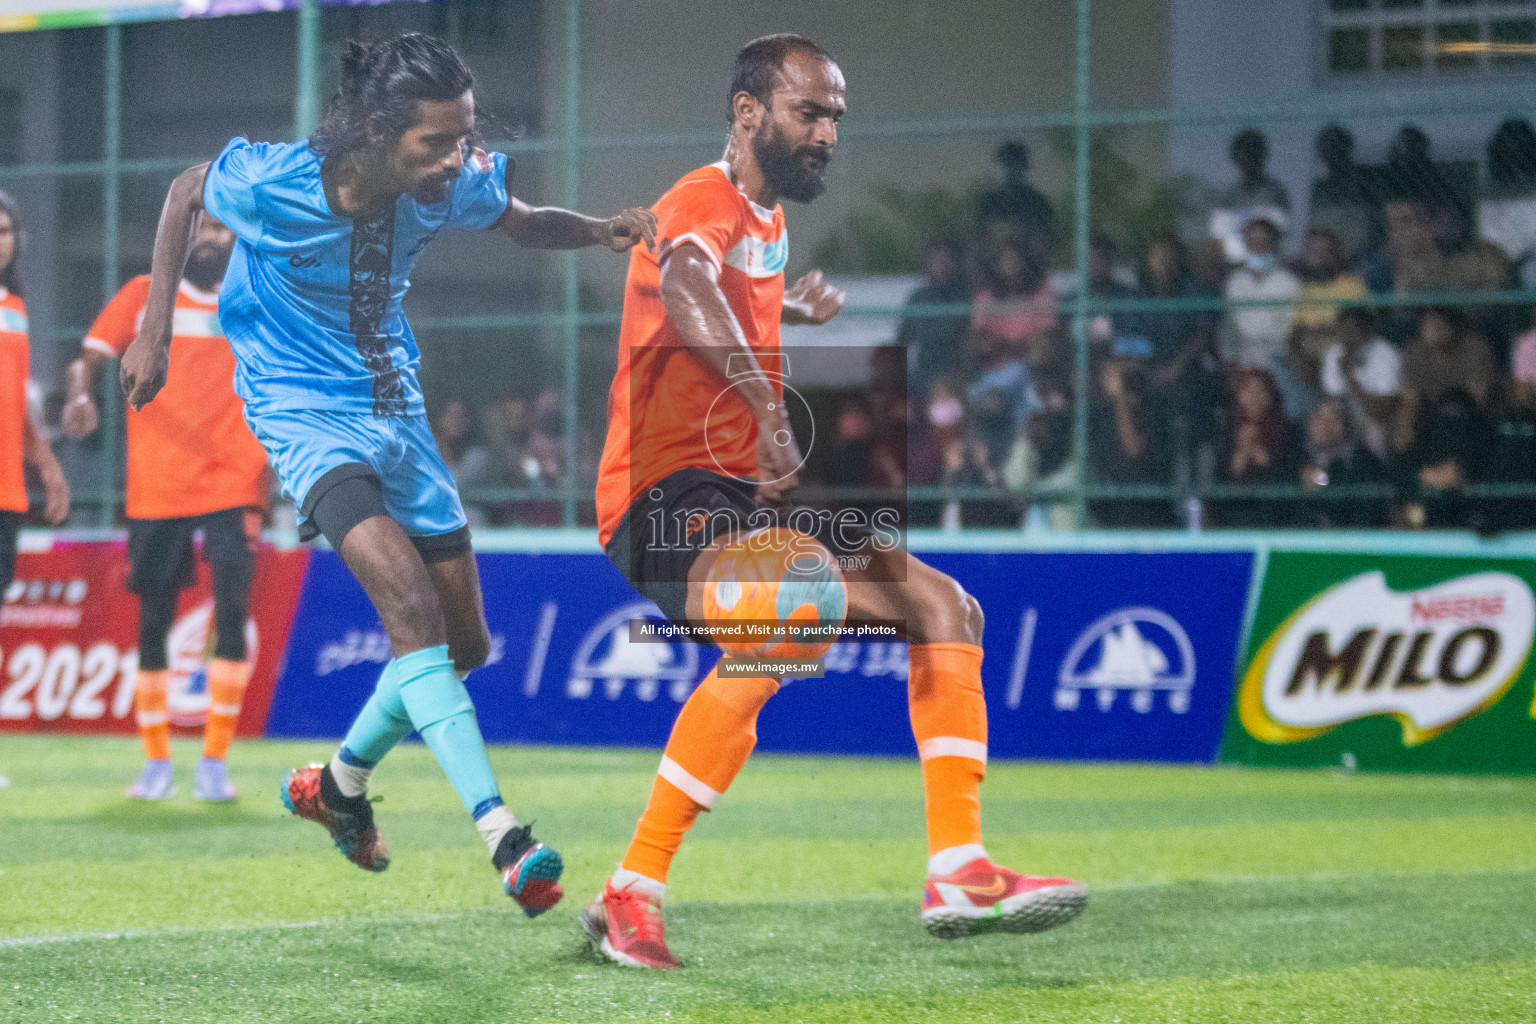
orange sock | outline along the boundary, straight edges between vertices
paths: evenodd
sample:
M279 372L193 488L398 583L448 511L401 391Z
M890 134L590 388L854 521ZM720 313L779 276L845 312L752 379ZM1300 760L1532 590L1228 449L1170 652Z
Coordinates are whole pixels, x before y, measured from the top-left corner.
M689 698L673 726L648 803L621 866L654 881L665 883L671 861L700 810L709 810L729 786L756 744L755 726L759 709L781 686L776 679L719 679L713 669Z
M930 855L953 847L981 843L979 786L985 774L987 751L987 720L981 677L982 648L965 643L935 643L910 646L909 703L910 717L922 764Z
M210 705L204 732L204 758L224 759L234 736L244 694L250 674L250 662L214 658L209 661L207 669Z
M139 669L136 674L134 696L137 723L145 751L146 760L166 760L170 758L167 700L169 670L149 670Z

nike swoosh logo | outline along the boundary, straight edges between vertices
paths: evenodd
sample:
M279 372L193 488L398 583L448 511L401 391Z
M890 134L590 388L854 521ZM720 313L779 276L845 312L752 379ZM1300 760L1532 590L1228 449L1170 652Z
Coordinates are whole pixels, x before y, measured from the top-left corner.
M1007 888L1005 879L1000 875L996 875L993 883L987 886L967 885L956 885L958 889L968 894L985 897L994 897L1003 895Z

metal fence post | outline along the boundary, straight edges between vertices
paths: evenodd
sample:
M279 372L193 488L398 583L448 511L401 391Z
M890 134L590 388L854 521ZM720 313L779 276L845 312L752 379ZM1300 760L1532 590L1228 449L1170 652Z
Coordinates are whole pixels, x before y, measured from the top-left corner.
M564 476L562 520L565 527L574 527L577 522L577 485L579 370L579 263L575 250L561 254L563 305L562 333L564 404ZM564 110L562 142L563 172L562 203L568 209L576 209L579 201L580 171L578 142L580 98L581 0L565 0L565 41Z
M1090 186L1090 145L1089 116L1091 81L1090 69L1092 0L1076 0L1076 22L1074 120L1075 143L1074 166L1074 271L1078 282L1072 317L1075 373L1073 452L1076 479L1073 506L1075 528L1081 530L1087 526L1088 424L1090 373L1087 329L1088 309Z
M111 24L105 27L103 187L102 292L104 305L114 296L119 286L120 192L122 53L120 24ZM109 528L115 525L115 511L122 467L120 422L123 414L121 391L115 374L108 374L103 389L102 445L103 489L100 507L100 527Z
M297 13L297 54L296 91L294 109L294 139L299 140L306 139L313 133L318 122L319 106L319 89L320 11L319 0L304 0Z

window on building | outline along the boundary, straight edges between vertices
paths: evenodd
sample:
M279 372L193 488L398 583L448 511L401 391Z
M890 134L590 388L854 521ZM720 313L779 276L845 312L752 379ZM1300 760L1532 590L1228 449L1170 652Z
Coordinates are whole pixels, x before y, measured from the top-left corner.
M1464 76L1469 74L1536 71L1536 0L1318 0L1321 6L1321 49L1328 77L1344 80L1373 76L1422 75Z

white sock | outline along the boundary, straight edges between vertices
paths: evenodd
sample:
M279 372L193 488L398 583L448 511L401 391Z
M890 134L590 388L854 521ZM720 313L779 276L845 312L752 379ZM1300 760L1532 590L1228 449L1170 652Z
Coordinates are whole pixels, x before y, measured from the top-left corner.
M476 827L494 857L504 835L519 824L516 819L504 805L498 805L474 821Z
M609 881L613 888L617 890L632 886L637 889L654 895L658 900L663 899L667 888L666 884L621 867L611 876Z
M947 848L931 855L928 862L928 874L933 875L948 875L974 860L978 858L987 858L986 852L982 844L967 844Z
M348 797L359 797L365 795L373 769L348 764L341 760L338 752L329 763L330 771L342 795Z

